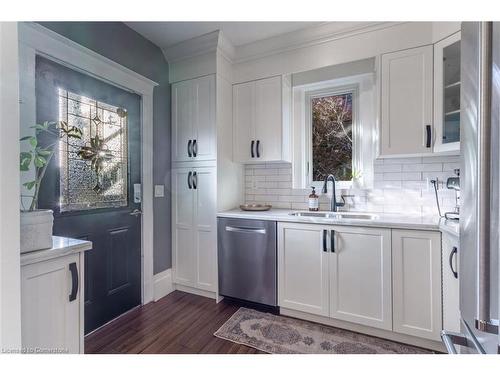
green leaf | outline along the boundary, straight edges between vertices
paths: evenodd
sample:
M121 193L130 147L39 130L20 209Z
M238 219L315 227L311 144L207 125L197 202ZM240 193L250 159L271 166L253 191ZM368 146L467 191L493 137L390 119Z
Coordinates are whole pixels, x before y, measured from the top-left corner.
M29 182L23 183L23 187L24 186L29 190L30 190L35 186L36 182L37 181L31 181Z
M37 155L34 159L34 163L37 168L42 168L47 162L45 158L41 156Z
M35 148L36 147L38 143L36 137L31 137L29 141L31 145L31 146Z
M20 170L23 171L27 171L29 170L29 166L31 162L32 158L32 154L28 152L21 152L20 155Z
M41 156L50 156L52 153L52 151L44 149L39 148L39 149L36 150L37 154Z

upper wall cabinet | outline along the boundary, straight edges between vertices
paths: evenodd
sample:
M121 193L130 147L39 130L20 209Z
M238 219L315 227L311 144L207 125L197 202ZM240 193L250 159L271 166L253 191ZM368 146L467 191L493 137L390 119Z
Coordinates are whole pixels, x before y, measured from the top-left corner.
M179 82L172 84L172 161L177 162L215 160L217 152L216 147L215 97L215 75L211 75Z
M435 44L434 49L434 119L435 135L434 152L459 152L460 148L460 90L461 86L460 69L460 42L461 34L458 32Z
M381 60L381 110L380 143L380 156L405 155L420 155L432 152L432 145L433 67L433 46L431 45L383 54Z
M281 76L269 78L233 85L233 137L234 161L244 163L282 161L291 161L291 85L287 77Z

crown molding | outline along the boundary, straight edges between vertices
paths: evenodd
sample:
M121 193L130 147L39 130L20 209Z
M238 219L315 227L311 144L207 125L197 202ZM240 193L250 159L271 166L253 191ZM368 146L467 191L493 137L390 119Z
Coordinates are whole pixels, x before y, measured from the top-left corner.
M235 53L235 48L227 38L223 34L220 30L218 30L184 41L162 50L165 57L169 63L174 63L183 60L206 54L212 52L218 51L224 55L228 60L232 61Z
M162 50L165 57L169 63L173 63L212 52L220 52L230 63L240 63L294 50L353 36L395 26L403 22L326 22L317 26L295 31L258 41L235 47L220 30L214 31L182 42Z
M165 57L169 63L171 63L190 58L208 53L216 50L219 40L219 31L217 30L176 44L168 48L162 50Z
M395 26L404 23L402 22L326 22L317 26L295 31L236 47L233 62L240 63L265 57L289 51L307 47L336 40Z

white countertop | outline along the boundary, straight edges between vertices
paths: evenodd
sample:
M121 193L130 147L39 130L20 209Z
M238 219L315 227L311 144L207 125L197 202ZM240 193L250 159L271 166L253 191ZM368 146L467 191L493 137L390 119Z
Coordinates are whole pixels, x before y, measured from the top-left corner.
M440 217L382 213L370 213L378 216L373 219L349 219L343 218L339 219L312 217L299 217L290 215L290 213L295 211L287 209L272 209L268 211L252 212L254 211L243 211L238 208L233 210L225 211L218 213L217 217L249 219L278 221L283 222L296 222L309 223L359 226L372 227L384 227L402 229L412 229L431 230L440 231Z
M22 253L20 258L22 266L47 260L92 249L92 242L65 237L53 236L53 248L40 250L24 253Z
M451 235L459 237L459 221L453 220L447 220L443 218L440 222L439 229L440 227L441 232L445 232Z

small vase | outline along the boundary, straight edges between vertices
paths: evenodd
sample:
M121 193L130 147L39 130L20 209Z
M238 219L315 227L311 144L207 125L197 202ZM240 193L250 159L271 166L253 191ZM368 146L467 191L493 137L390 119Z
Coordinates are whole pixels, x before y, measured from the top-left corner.
M34 211L21 211L20 217L21 227L20 245L21 253L52 248L53 212L52 210L36 210Z

